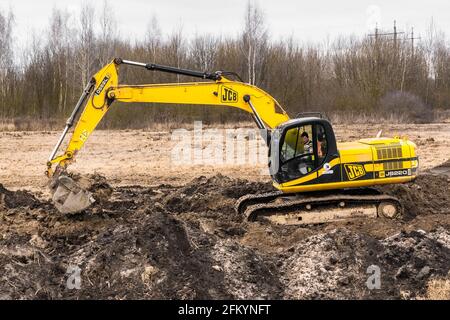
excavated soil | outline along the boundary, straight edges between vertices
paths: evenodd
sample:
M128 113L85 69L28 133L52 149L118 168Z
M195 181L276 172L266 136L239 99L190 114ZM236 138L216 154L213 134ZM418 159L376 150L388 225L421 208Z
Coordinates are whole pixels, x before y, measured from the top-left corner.
M72 215L61 215L49 201L27 191L9 191L0 184L0 263L2 271L0 285L0 299L86 299L90 298L107 299L222 299L235 298L258 299L314 299L318 298L361 299L381 298L386 299L415 298L424 295L428 280L448 278L450 265L450 176L436 175L431 171L422 173L413 183L381 187L382 191L397 196L406 208L402 220L364 219L310 226L280 226L257 222L249 224L233 211L234 202L241 196L248 193L259 193L272 190L271 184L230 178L219 174L211 177L198 177L182 187L166 184L152 187L134 186L111 187L103 177L96 175L88 177L97 202L86 211ZM366 283L370 275L367 271L372 264L380 268L380 288L370 290ZM80 267L81 284L79 289L69 289L66 282L71 279L70 266Z

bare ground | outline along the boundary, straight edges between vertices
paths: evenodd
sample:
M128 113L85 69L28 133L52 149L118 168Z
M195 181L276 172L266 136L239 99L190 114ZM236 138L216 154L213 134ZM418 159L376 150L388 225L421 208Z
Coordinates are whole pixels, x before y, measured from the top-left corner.
M71 170L85 174L95 172L97 204L84 212L69 216L60 215L48 200L48 194L42 190L45 184L45 160L56 138L56 133L18 132L0 133L0 263L2 270L0 285L0 298L14 299L83 298L144 298L148 299L195 298L262 298L303 299L326 298L389 299L435 297L426 288L440 288L441 297L448 297L448 286L439 286L434 283L448 283L450 262L450 178L428 170L450 159L450 131L447 124L411 127L402 125L386 126L384 135L406 134L418 144L422 175L413 183L382 187L384 192L398 196L406 207L406 214L401 220L365 219L303 227L270 225L263 223L247 223L233 211L234 203L241 195L271 190L270 178L259 174L262 166L171 166L169 157L171 144L168 133L133 131L97 131ZM349 127L337 126L337 133L341 140L375 135L378 128ZM69 290L66 286L68 265L78 265L81 269L81 290ZM370 265L379 265L381 273L381 289L369 290L366 284L368 278L367 269Z
M201 165L187 164L183 166L174 164L171 160L171 151L176 142L171 140L171 132L167 131L117 130L113 131L95 131L77 157L77 162L70 167L71 171L83 174L98 173L108 177L108 181L114 185L128 185L132 184L151 185L166 183L181 185L201 175L210 176L219 172L226 176L234 178L243 178L253 181L270 181L270 176L260 174L266 168L266 164ZM46 179L44 175L47 159L61 132L40 131L18 132L0 132L0 182L10 189L24 188L36 191L45 190ZM350 141L365 137L374 137L379 130L383 130L383 136L406 136L417 143L420 160L420 166L422 170L436 166L450 159L450 125L446 123L419 125L415 124L367 125L335 125L337 141ZM248 128L254 128L253 124L249 123Z

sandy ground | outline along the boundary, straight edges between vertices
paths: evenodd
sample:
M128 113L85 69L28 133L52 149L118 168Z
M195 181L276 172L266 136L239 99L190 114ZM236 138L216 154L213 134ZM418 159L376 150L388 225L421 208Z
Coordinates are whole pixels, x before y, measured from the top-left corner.
M71 215L60 214L48 200L43 172L48 155L58 137L57 132L0 132L0 270L0 299L221 299L375 299L450 298L450 176L432 174L427 170L446 162L445 171L450 167L450 129L448 124L416 125L387 125L383 127L385 136L406 135L418 144L421 174L415 181L407 184L380 187L381 192L398 197L406 211L401 219L359 219L307 226L280 226L261 221L249 223L233 210L237 199L245 194L272 191L270 177L260 174L265 164L225 165L175 165L171 160L171 150L175 143L168 132L134 131L97 131L90 139L70 171L85 174L93 174L96 203L85 211ZM336 127L339 141L375 136L380 128L356 125ZM374 289L367 284L374 265L381 271L381 285ZM79 268L80 287L74 289L73 277L75 268Z
M167 131L156 132L133 130L124 130L120 131L95 131L77 157L77 162L70 166L70 170L81 174L98 173L107 177L109 182L115 185L137 184L150 186L162 183L183 184L201 175L209 176L218 173L231 177L248 179L254 181L270 181L270 177L261 173L266 173L264 161L259 164L248 163L244 164L217 164L211 165L188 163L181 165L172 161L171 151L178 141L171 141L171 132ZM0 183L13 190L23 188L35 191L44 190L47 180L44 174L47 159L59 136L60 132L0 132ZM362 138L375 136L379 130L383 129L383 136L406 136L417 144L421 170L431 168L450 159L450 124L405 125L392 125L367 126L359 125L335 125L337 141L351 141ZM214 146L214 142L207 142L203 146ZM215 146L222 147L219 142Z

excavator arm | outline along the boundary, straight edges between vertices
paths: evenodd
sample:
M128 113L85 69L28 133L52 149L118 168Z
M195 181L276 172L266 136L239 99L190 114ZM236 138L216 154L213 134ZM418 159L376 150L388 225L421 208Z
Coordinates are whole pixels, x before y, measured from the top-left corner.
M73 162L76 156L109 109L114 101L129 102L218 106L226 106L233 107L246 111L252 115L259 129L270 130L289 119L287 114L273 97L261 89L246 83L231 80L225 77L227 73L218 71L214 73L201 72L158 65L135 62L117 58L97 72L86 87L67 122L63 132L48 160L46 174L51 180L51 187L55 204L61 212L74 212L82 210L88 206L93 200L89 193L81 188L69 178L65 172L68 165ZM134 85L119 85L118 73L120 65L129 65L146 68L146 69L190 76L211 80L207 82L200 82ZM69 130L74 124L76 117L85 105L64 153L60 155L56 155ZM56 165L54 172L52 165Z

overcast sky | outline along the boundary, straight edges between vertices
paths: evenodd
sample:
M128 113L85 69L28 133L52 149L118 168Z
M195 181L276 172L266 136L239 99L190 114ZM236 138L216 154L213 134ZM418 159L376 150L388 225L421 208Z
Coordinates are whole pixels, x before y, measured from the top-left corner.
M256 1L265 13L268 27L273 38L293 36L300 41L324 41L328 38L332 39L339 35L347 35L351 34L362 35L372 32L375 25L387 29L392 29L393 21L396 18L399 31L414 29L416 34L424 34L432 18L437 26L448 34L450 30L450 0L398 0L394 1L384 0L323 0L319 1L281 0L260 0ZM124 38L138 39L143 37L151 16L156 15L163 33L168 33L181 26L186 37L206 33L236 36L242 27L246 0L185 0L109 0L118 24L120 35ZM53 7L65 8L77 15L83 0L0 0L0 9L3 13L11 7L16 17L15 39L20 43L25 43L33 30L39 33L45 31ZM103 0L95 1L99 13Z

